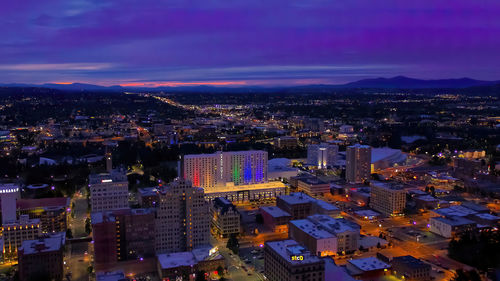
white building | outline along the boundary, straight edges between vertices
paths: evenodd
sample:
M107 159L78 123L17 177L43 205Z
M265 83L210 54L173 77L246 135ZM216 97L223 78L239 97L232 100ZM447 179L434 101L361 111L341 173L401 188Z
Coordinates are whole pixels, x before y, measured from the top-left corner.
M357 144L352 146L348 146L346 152L346 180L351 183L360 183L370 178L371 170L371 146Z
M326 215L312 215L305 219L289 221L289 235L290 237L306 246L309 250L321 256L333 255L339 252L348 252L358 250L358 243L360 235L360 226L353 222L343 219L336 219Z
M307 156L307 164L319 169L325 169L333 166L336 164L338 151L338 146L334 144L324 143L319 144L314 144L308 145Z
M156 253L166 253L186 251L190 251L196 247L209 244L210 226L209 207L204 197L204 192L202 188L192 186L191 182L181 179L177 179L162 188L159 193L160 198L157 207L157 215L155 221L156 230L155 247Z
M128 201L128 180L125 170L115 169L109 173L93 174L89 175L89 183L91 206L92 212L112 210L123 209L129 208Z
M434 217L430 218L429 222L430 226L430 231L443 237L448 238L458 235L463 232L467 231L471 231L475 229L477 225L476 222L470 220L462 217L454 216L452 217Z
M402 186L389 183L373 181L369 184L371 185L370 200L370 207L373 209L386 215L392 215L404 213L403 212L406 205L406 192Z
M228 152L218 152L211 154L184 155L182 161L182 170L181 177L192 182L194 186L202 187L210 191L214 191L218 189L226 187L228 185L244 185L264 183L267 182L267 169L268 153L265 151L232 151Z
M2 223L7 223L16 221L17 217L16 216L16 200L20 197L19 194L20 190L19 185L12 183L0 183L0 197L1 203L2 219Z

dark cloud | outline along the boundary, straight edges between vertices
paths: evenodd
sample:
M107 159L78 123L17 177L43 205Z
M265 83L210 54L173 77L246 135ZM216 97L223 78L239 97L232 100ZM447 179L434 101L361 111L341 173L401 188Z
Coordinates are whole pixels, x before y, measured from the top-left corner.
M469 77L494 80L500 78L500 35L500 2L493 0L470 1L466 0L425 0L417 1L383 0L352 0L348 1L302 0L231 1L207 0L182 1L134 0L99 1L95 0L54 0L38 1L27 0L5 2L0 12L0 54L0 76L7 82L44 82L64 79L83 82L112 84L126 81L149 80L177 81L228 80L289 81L295 79L303 81L342 82L366 77L406 75L422 78ZM59 67L64 65L85 67L66 69Z

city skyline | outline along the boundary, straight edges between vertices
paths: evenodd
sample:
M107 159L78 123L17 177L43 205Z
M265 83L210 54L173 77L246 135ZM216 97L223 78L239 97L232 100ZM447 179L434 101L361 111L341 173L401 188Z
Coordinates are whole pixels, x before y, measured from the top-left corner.
M310 1L306 4L296 1L272 0L265 3L224 3L220 1L151 3L140 1L117 2L71 1L57 1L6 3L0 13L2 20L0 31L3 35L0 51L3 55L0 60L1 83L86 83L102 85L149 86L192 86L200 85L229 86L329 84L339 84L369 78L403 75L423 79L436 79L469 77L481 80L499 80L500 68L494 63L499 60L500 33L499 20L500 4L496 1L484 1L479 5L470 1L420 1L416 3L381 3L370 1L355 1L348 3L330 3L326 1Z

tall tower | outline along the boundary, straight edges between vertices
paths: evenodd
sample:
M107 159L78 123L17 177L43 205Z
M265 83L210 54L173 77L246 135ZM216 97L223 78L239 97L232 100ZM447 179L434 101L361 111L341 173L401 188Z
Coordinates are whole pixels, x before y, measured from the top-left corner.
M320 144L316 144L308 145L307 158L307 164L311 165L320 169L327 169L327 168L335 165L337 158L338 150L338 146L333 144L325 143Z
M8 223L15 222L17 218L16 215L16 201L19 197L19 185L12 183L0 183L0 195L2 215L2 224Z
M346 180L351 183L360 183L370 178L371 170L371 146L357 144L352 146L348 146L346 152Z
M191 182L183 179L176 179L161 190L159 194L160 198L157 208L157 215L155 221L156 230L155 247L156 253L166 253L184 251L189 251L197 247L209 244L209 231L210 223L208 203L204 200L204 192L202 188L192 186Z

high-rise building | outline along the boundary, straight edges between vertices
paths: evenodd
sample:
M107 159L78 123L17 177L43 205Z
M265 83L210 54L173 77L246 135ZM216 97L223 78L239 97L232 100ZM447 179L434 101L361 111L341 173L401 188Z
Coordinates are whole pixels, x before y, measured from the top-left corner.
M130 208L129 207L128 200L128 182L126 172L124 169L113 169L110 173L92 174L89 177L89 182L91 206L92 212Z
M263 183L267 182L267 165L268 155L266 151L232 151L228 152L218 152L211 154L184 155L182 159L182 166L181 177L192 182L194 186L204 188L208 190L217 190L217 188L222 188L228 185L243 185Z
M16 216L16 201L19 197L19 185L12 183L0 183L0 197L1 203L2 219L2 223L10 223L16 221L17 217Z
M281 241L265 242L264 253L264 272L267 278L271 281L295 280L308 281L320 281L324 280L325 266L325 262L321 258L310 252L305 248L293 240L285 240Z
M20 281L41 280L54 280L59 281L64 279L63 271L64 235L62 236L49 237L35 240L27 240L22 242L22 246L19 248L18 255L19 279Z
M182 179L177 179L160 189L159 194L159 201L156 205L157 211L155 223L156 227L156 235L155 242L156 254L186 251L190 251L194 248L209 244L210 223L209 212L209 207L204 197L204 189L197 187L193 187L190 181Z
M352 146L348 146L346 152L346 180L351 183L360 183L370 178L371 170L371 146L357 144Z
M315 144L308 145L307 152L307 164L319 169L326 169L335 165L337 160L338 146L333 144L325 143Z
M373 209L386 215L392 215L404 213L403 212L406 205L406 192L402 186L400 185L389 183L372 181L370 184L371 188L370 199L370 207Z
M155 253L154 249L155 227L154 212L150 209L124 209L120 210L97 212L92 213L91 217L93 232L92 230L94 244L95 262L98 265L111 265L119 261L132 260L136 260L142 258L153 257Z

